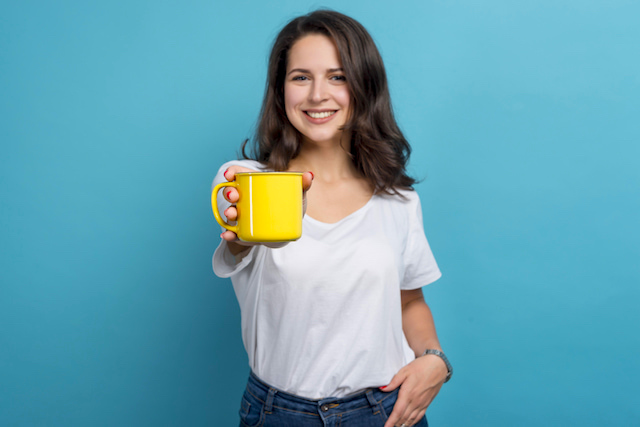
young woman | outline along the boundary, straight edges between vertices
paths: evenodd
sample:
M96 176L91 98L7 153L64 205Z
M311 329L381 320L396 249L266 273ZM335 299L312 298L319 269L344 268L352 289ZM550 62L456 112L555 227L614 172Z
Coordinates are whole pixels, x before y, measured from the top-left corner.
M225 231L213 258L213 269L221 277L231 277L241 309L243 339L252 371L240 407L241 426L426 426L425 410L452 372L439 344L431 314L420 288L438 279L441 275L424 234L420 201L405 170L410 148L393 117L383 62L369 34L358 22L337 12L321 10L294 19L282 29L273 46L268 67L268 79L253 158L223 164L213 184L233 180L236 173L250 170L303 171L306 207L302 238L288 244L251 244L239 241L233 232ZM238 216L234 204L241 195L234 189L225 191L222 210L229 222Z

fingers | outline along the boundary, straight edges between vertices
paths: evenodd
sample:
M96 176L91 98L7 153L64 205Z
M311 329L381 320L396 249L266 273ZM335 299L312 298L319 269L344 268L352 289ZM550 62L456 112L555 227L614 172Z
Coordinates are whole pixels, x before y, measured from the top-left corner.
M223 195L226 200L231 203L236 203L239 199L239 194L237 190L237 189L231 187L227 187L223 189Z
M302 177L303 185L303 191L305 192L309 190L312 184L314 177L313 173L310 171L303 173Z
M392 391L399 388L398 396L393 409L384 427L393 427L403 425L408 427L416 424L423 418L427 408L439 390L441 384L437 384L436 387L430 386L425 387L421 382L422 376L415 374L415 369L417 365L410 364L401 369L391 380L388 385L380 388L384 392Z
M388 385L379 388L383 391L386 392L390 392L394 390L400 386L405 380L406 379L406 375L403 370L400 370L392 379Z
M420 420L424 418L426 411L427 410L415 410L410 417L406 423L408 426L417 424Z
M393 410L385 424L384 427L394 427L402 424L411 425L406 423L406 417L403 417L409 403L407 397L399 392L397 400L394 406Z
M393 410L384 426L385 427L393 427L402 423L399 421L404 413L408 403L407 399L404 394L402 389L398 392L398 397ZM400 370L392 379L389 384L379 388L385 392L390 392L398 388L406 380L406 376L403 370Z
M254 170L235 165L229 167L224 173L225 179L230 182L235 180L235 174L242 172L255 172ZM239 196L238 191L234 188L227 187L223 191L224 198L231 203L235 203L239 200Z
M256 170L254 170L247 168L239 166L234 165L230 167L224 172L224 176L227 181L233 181L235 178L235 174L243 172L256 172Z
M428 407L439 390L430 390L425 393L421 393L406 382L400 389L399 393L392 412L384 426L385 427L391 427L403 425L407 426L412 426L420 421L424 416Z
M232 206L228 208L223 212L228 221L237 221L237 210L234 205L240 200L240 195L237 189L232 187L227 187L223 189L223 196ZM231 166L225 170L224 175L225 179L230 182L234 180L237 173L248 172L257 172L254 170L238 166ZM311 187L314 177L313 173L309 171L302 174L303 193L306 193ZM228 241L236 241L237 237L234 232L227 231L221 234L222 238ZM306 213L306 196L303 202L304 204L303 209Z
M415 402L411 401L408 393L402 393L402 388L399 393L398 398L394 406L394 408L384 427L391 427L403 425L408 427L416 424L424 417L426 410L419 407L415 407Z
M409 416L403 417L401 417L397 422L396 420L396 425L404 425L408 427L413 426L419 422L424 416L426 411L424 410L417 410L417 409L412 412L411 412ZM405 411L408 412L410 411Z
M290 242L269 242L265 243L259 242L246 242L238 239L237 235L231 231L227 230L221 233L220 237L230 243L230 249L233 244L237 248L231 251L234 255L247 248L250 247L261 245L271 248L280 248L285 246Z
M230 182L234 180L237 173L248 172L257 172L254 170L235 165L229 167L224 173L225 179ZM303 183L303 191L307 191L311 187L314 177L313 172L310 171L303 173L302 177ZM225 198L227 193L225 192Z
M239 239L237 239L237 235L234 232L227 230L223 232L222 232L220 236L222 239L227 241L228 242L235 242Z
M224 211L225 218L226 216L227 221L236 221L237 219L237 210L235 206L232 206L228 208Z

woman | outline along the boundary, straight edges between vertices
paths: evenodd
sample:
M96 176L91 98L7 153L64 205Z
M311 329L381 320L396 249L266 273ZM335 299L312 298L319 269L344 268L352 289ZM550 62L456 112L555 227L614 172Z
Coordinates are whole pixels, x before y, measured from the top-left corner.
M426 426L425 410L452 372L440 347L430 311L422 296L421 287L439 279L440 273L423 232L420 201L405 170L410 148L393 118L383 63L376 47L366 30L351 18L333 11L317 11L290 21L278 35L270 56L267 85L256 141L254 160L240 160L223 165L213 183L233 180L236 173L251 170L307 171L303 176L306 206L302 238L287 245L253 244L239 241L234 233L226 230L212 260L217 275L231 278L241 308L243 338L252 372L240 406L241 426ZM235 189L225 190L226 206L219 206L230 222L238 216L233 204L241 197Z

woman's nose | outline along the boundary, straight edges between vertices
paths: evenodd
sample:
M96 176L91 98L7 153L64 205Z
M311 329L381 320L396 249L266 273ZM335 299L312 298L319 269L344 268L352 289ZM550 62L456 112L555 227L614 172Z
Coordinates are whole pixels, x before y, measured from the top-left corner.
M324 101L327 97L327 90L326 83L319 79L313 81L310 93L310 101L317 103Z

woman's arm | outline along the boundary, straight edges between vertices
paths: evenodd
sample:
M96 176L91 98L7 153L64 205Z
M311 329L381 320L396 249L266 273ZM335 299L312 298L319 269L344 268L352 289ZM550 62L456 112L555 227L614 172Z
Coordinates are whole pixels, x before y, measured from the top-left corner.
M430 309L424 300L423 294L421 289L401 291L402 317L403 330L408 342L416 357L420 357L426 349L434 349L441 350L436 331L432 314Z
M432 314L424 299L421 289L401 291L402 315L403 330L409 344L417 358L399 371L393 378L389 384L381 389L386 392L400 387L397 401L385 427L392 427L399 425L411 426L418 422L424 415L428 406L438 393L448 374L447 366L442 359L434 355L421 356L426 349L432 349L441 350L437 336Z

